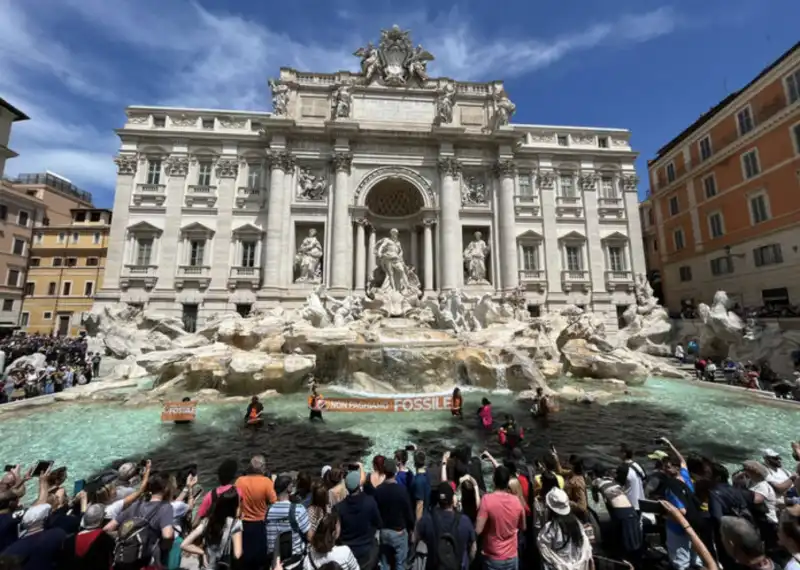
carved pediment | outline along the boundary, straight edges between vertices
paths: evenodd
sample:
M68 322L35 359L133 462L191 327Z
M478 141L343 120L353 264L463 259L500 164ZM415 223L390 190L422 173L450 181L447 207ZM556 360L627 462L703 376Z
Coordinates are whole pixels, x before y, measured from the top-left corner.
M586 236L577 231L574 230L559 238L560 241L586 241Z
M611 234L607 236L603 237L601 241L606 242L614 241L619 242L625 241L626 243L629 239L629 237L621 232L616 231Z
M542 241L544 238L544 236L538 232L534 230L529 230L517 236L517 241Z
M263 230L251 224L247 223L234 229L232 232L234 236L260 236L264 234Z
M163 230L146 221L141 221L128 227L128 232L141 234L148 233L161 234Z
M199 222L193 222L186 225L181 228L181 234L203 234L209 236L213 235L216 232L212 229Z

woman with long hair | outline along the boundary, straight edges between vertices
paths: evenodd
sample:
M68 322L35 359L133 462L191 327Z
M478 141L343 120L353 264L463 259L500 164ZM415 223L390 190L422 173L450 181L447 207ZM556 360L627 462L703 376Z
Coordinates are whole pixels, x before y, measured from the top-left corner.
M358 563L349 546L335 546L341 531L339 517L335 511L324 516L320 522L310 542L310 546L303 563L304 570L320 570L325 564L336 563L344 570L360 570Z
M324 516L330 512L329 492L325 485L322 481L314 481L311 486L311 501L307 510L310 526L310 531L313 535Z
M235 488L230 488L218 496L212 495L212 503L208 515L189 535L180 546L185 553L199 555L203 560L202 570L215 570L220 562L230 562L241 559L243 550L242 545L242 526L239 494ZM203 547L195 545L202 538Z
M537 537L537 543L541 557L543 570L593 570L594 566L591 545L580 521L571 512L569 498L563 490L556 487L550 490L545 497L546 508L546 521Z
M364 486L364 492L367 494L373 494L376 488L384 482L386 477L384 471L385 456L381 455L375 455L372 461L372 470L367 477Z

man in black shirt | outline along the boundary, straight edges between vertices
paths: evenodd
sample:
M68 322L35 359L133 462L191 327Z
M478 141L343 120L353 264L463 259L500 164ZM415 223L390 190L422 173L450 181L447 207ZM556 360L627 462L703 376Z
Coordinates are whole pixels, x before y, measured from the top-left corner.
M385 481L375 491L374 495L383 524L380 531L381 553L381 570L390 570L389 561L394 559L394 570L404 570L408 552L408 532L413 530L415 521L407 488L397 483L395 478L397 470L396 462L392 459L387 459L384 464Z
M376 532L380 530L383 525L377 504L373 497L364 493L361 488L361 471L350 471L345 479L345 485L349 495L334 507L340 518L340 543L350 547L362 570L372 570L378 561L379 549L375 536Z

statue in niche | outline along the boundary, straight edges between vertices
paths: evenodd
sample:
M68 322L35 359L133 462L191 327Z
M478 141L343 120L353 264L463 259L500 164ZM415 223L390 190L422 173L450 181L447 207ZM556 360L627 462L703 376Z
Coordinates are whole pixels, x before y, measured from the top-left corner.
M495 109L494 124L495 128L509 124L510 120L516 109L516 105L510 100L504 88L498 84L493 85L493 92L492 97L495 104Z
M453 122L453 112L454 106L455 88L452 83L448 82L443 85L437 92L435 125L449 124Z
M322 246L316 236L317 232L313 227L308 232L308 236L302 241L295 256L295 266L300 274L294 282L301 283L321 283L321 261L323 254Z
M463 180L462 193L462 205L479 204L486 204L488 199L487 194L485 181L477 177L472 176Z
M284 116L288 114L289 91L289 87L278 80L270 79L269 82L272 94L273 113L277 116Z
M482 238L482 233L479 231L475 231L474 238L463 252L463 257L466 268L468 285L483 284L489 284L487 278L486 259L490 252L490 248Z
M378 283L378 288L383 290L387 289L397 291L402 293L409 288L408 273L403 257L403 251L402 246L399 241L399 230L392 228L389 236L378 241L375 247L376 271L380 271L384 274L382 282Z
M327 192L327 182L324 177L312 174L308 168L300 170L298 183L299 187L298 197L303 200L315 201L319 201L324 199Z
M334 93L332 102L333 110L333 118L349 118L350 116L352 100L352 88L350 84L346 82L340 84Z

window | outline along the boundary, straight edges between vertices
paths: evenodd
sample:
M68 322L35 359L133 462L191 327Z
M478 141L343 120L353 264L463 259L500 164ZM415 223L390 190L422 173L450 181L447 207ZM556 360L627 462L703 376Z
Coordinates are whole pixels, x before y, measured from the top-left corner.
M43 243L43 234L39 233L38 233L34 235L34 240L36 244L40 244Z
M236 304L236 312L244 318L247 318L250 314L252 310L252 304Z
M699 148L700 160L704 161L710 158L712 154L711 143L711 139L708 135L701 139L698 144Z
M609 269L614 272L620 272L625 271L624 247L619 246L610 246L608 249Z
M84 296L87 297L91 297L93 293L93 287L94 283L91 281L86 281L84 287Z
M7 285L13 287L17 287L19 282L20 271L15 269L9 269L7 276Z
M6 221L8 213L7 206L5 205L0 205L0 221Z
M676 175L674 163L670 162L671 163L667 164L666 169L667 179L669 183L673 182L676 178Z
M16 255L21 256L25 254L25 240L18 238L14 238L13 247L13 254Z
M742 161L745 179L750 179L756 176L760 173L760 168L757 151L758 150L754 149L743 154L741 159Z
M773 308L782 308L791 306L788 290L785 286L780 288L766 289L762 290L762 301L765 306Z
M572 198L576 197L575 194L575 190L574 179L572 175L562 175L560 178L561 196L563 197Z
M66 242L67 236L68 235L64 232L60 232L57 239L58 241L58 243L62 243Z
M759 194L750 198L750 206L752 222L754 225L766 221L770 218L766 195L762 194Z
M653 250L654 252L658 252L658 241L659 240L655 239L653 241Z
M608 138L606 137L598 137L598 144L599 148L608 148Z
M533 197L533 188L531 182L530 174L526 172L520 173L518 182L519 184L519 195L523 197L529 198Z
M684 234L682 229L678 229L674 231L673 236L675 248L676 252L684 249L685 245Z
M538 251L538 247L531 245L522 245L522 267L524 271L538 271L539 267Z
M200 186L210 186L211 184L212 163L205 161L199 163L198 178L197 184Z
M33 282L27 282L25 285L23 292L25 296L31 296L35 295L35 283Z
M247 242L242 242L242 250L241 267L246 267L250 268L255 267L256 249L256 242L249 241Z
M29 219L29 215L27 211L21 210L18 213L17 224L21 226L27 227L28 225Z
M715 196L717 193L716 183L715 176L712 174L703 179L703 184L706 198L709 199Z
M152 238L144 238L138 240L137 246L136 263L137 266L147 266L151 264L151 260L154 241Z
M800 123L797 124L793 126L792 130L793 140L795 148L795 152L800 155Z
M679 201L677 196L672 196L669 200L669 207L670 215L674 216L679 213Z
M47 320L46 321L52 320L52 312L50 311L44 311L43 314L43 320Z
M56 293L57 288L57 284L54 282L50 282L48 286L48 295L53 297Z
M70 258L66 258L66 267L76 267L77 265L77 258L71 257Z
M732 263L731 258L726 256L713 259L710 262L711 271L712 275L717 276L729 274L733 273L733 267Z
M750 107L748 106L740 110L737 114L737 125L740 136L744 135L748 133L753 130L754 126Z
M654 214L652 209L648 209L647 211L647 215L648 223L650 226L654 225Z
M30 315L28 312L22 312L21 315L20 325L23 327L27 327L29 325Z
M59 257L54 257L52 261L52 266L55 267L62 267L63 265L63 259Z
M786 82L788 93L788 98L789 104L791 104L799 100L800 100L800 68L796 70L786 78Z
M166 118L162 116L154 116L153 119L153 123L154 127L160 128L164 128L166 123Z
M716 212L709 215L708 219L709 229L710 234L712 238L718 238L724 235L724 230L723 219L721 213Z
M759 267L779 264L783 263L782 252L780 244L771 244L753 249L754 262L755 266Z
M603 176L601 179L601 197L605 198L614 199L618 197L617 195L616 188L614 182L614 178L611 176Z
M213 118L211 119L204 119L206 118L202 119L202 127L203 129L212 130L214 129L215 122Z
M99 258L95 257L88 257L86 260L86 266L90 267L94 267L99 266Z
M50 225L50 221L49 217L44 216L42 220L42 225L46 227Z
M84 222L86 219L86 212L81 211L76 213L74 219L77 222Z
M93 244L95 244L96 245L101 243L101 233L99 232L95 232L93 235Z
M14 304L14 300L12 299L4 299L3 301L2 310L5 311L13 311Z
M582 254L580 246L568 246L565 248L567 267L567 271L582 271Z
M205 240L190 240L190 251L189 266L196 267L203 266L204 260Z
M564 146L564 147L568 146L568 137L565 135L558 135L557 138L557 142L558 146Z
M91 212L90 215L90 222L100 222L101 220L101 213L99 212Z
M680 266L679 269L679 276L681 282L687 282L692 280L692 272L690 266Z
M147 180L147 184L156 185L160 184L161 165L161 161L156 159L152 160L148 160Z
M72 235L72 242L73 244L78 243L79 239L79 233L75 232L73 232Z
M62 285L62 295L67 296L71 295L72 287L72 283L69 281L64 281Z
M262 172L263 172L261 164L253 163L248 164L248 188L261 188L262 182Z

